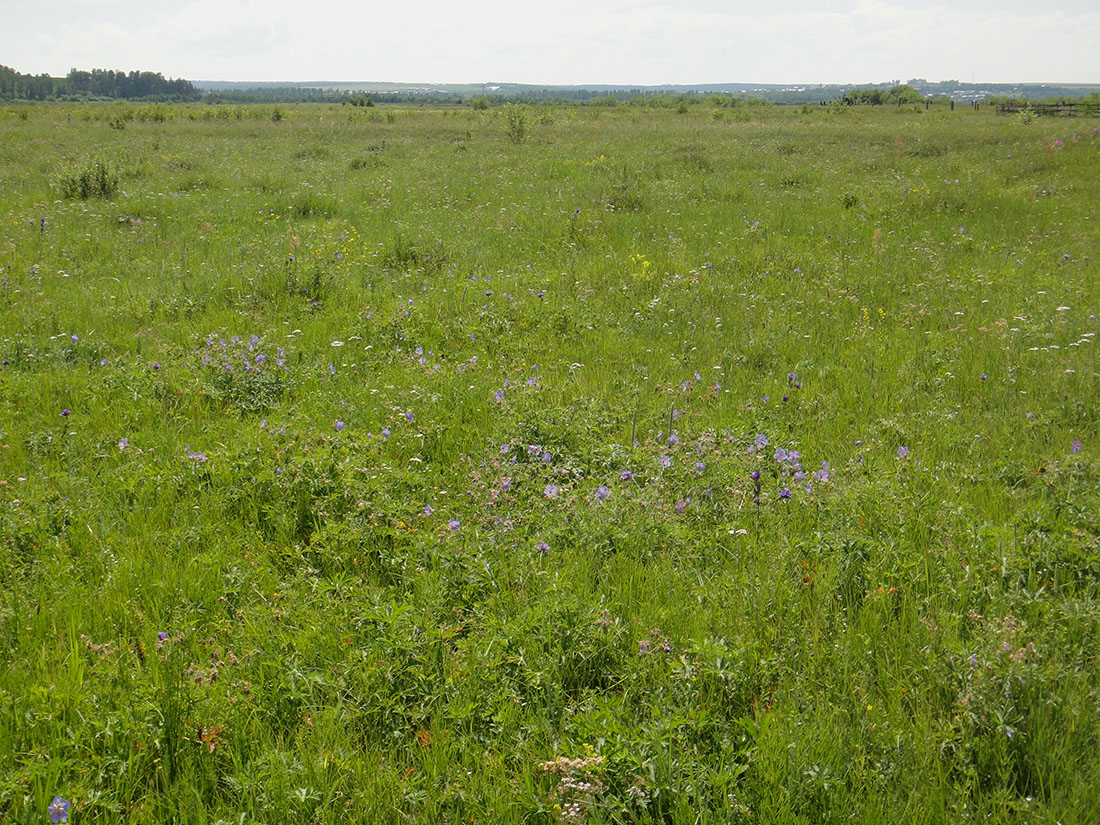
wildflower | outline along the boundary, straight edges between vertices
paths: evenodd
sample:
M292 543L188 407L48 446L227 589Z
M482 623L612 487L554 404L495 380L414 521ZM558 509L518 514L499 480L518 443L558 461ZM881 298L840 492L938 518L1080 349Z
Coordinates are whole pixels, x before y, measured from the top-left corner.
M434 508L429 504L427 504L424 509L424 516L431 516L434 512Z
M341 420L336 420L334 424L334 429L338 432L342 431L345 427L345 423Z
M502 390L499 389L494 392L494 397L497 402L502 402L504 395Z
M1082 448L1081 447L1081 442L1078 440L1074 440L1071 444L1071 452L1080 452Z
M695 470L699 473L703 473L706 467L705 463L701 461L697 461L694 466Z
M667 455L662 455L659 459L660 465L665 468L669 468L671 465L671 458Z
M677 445L679 442L679 436L675 433L671 433L668 439L668 443L673 446Z
M76 344L79 340L79 336L76 334L72 334L71 337L71 342Z
M48 812L52 823L56 823L67 822L70 808L70 802L59 796L55 796L48 808Z
M331 375L335 375L336 371L334 364L331 361L328 366L329 371Z
M778 448L773 455L773 457L777 462L781 462L785 461L788 457L787 451L782 448Z
M267 359L266 355L261 352L256 355L254 360L257 365L261 365L265 363Z
M790 499L792 496L792 491L788 488L783 488L779 494L779 499Z
M526 386L533 386L537 385L537 378L533 376L526 379Z
M411 422L414 420L414 414L410 411L405 412L405 417L406 421Z
M797 379L796 373L788 373L787 377L788 383L793 385Z
M768 437L764 434L758 434L754 440L754 444L756 448L761 449L766 446L767 446L769 442Z
M685 498L685 499L677 501L675 505L674 504L674 509L677 514L682 514L690 504L691 502L690 498Z
M610 497L611 493L610 489L606 485L601 485L597 488L595 496L598 501L604 501Z
M503 454L508 454L511 449L511 445L508 443L503 443L500 447L500 452L503 456Z
M758 470L754 470L750 475L751 479L755 481L759 481L761 476L760 472Z
M448 521L448 528L452 531L458 530L461 525L460 521L454 518L450 518Z
M644 655L650 651L650 644L648 640L641 640L639 643L639 655Z
M384 427L381 432L382 436L387 439L390 437L391 433L390 429L388 427Z
M620 480L625 481L633 480L635 477L633 472L629 470L623 470L620 474Z
M558 493L558 487L553 484L547 484L544 488L544 495L548 498L555 498Z
M546 541L541 540L535 545L535 549L544 554L550 550L550 545Z
M118 447L120 451L125 450L129 445L129 441L127 437L122 437L118 443Z
M908 447L904 445L898 447L896 453L898 457L903 459L908 457L910 452Z
M207 457L205 453L200 451L192 451L194 452L189 452L187 457L191 460L196 463L203 463L207 461Z
M66 417L70 415L72 411L67 408L63 408L60 413L62 417Z
M984 381L988 379L988 375L984 372L979 375L980 380Z
M544 452L541 457L542 462L548 464L552 462L552 455L548 452Z

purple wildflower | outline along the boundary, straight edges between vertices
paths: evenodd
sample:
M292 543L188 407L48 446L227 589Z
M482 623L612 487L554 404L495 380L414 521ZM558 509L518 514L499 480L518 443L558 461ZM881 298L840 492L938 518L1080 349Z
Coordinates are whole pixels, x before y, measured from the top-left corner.
M334 427L337 432L343 431L346 425L344 421L340 420L335 420Z
M1082 448L1080 440L1074 440L1071 444L1071 452L1080 452Z
M635 476L633 472L629 470L623 470L620 474L620 480L625 481L633 480Z
M429 504L427 504L424 509L424 516L431 516L434 512L434 508Z
M686 509L691 502L690 498L686 498L676 502L674 509L677 514L682 514Z
M544 554L550 550L550 546L545 540L541 540L535 545L535 549Z
M458 530L461 525L460 521L454 518L450 518L448 521L448 528L452 531Z
M598 501L604 501L610 497L611 493L610 489L604 485L600 485L596 491L595 496Z
M699 473L703 473L706 467L705 463L701 461L697 461L694 466L695 470Z
M780 491L779 496L780 499L789 499L792 497L792 493L790 489L785 487Z
M52 823L58 823L67 822L71 803L60 796L55 796L48 808L48 812Z
M382 436L387 439L390 437L391 433L390 429L388 427L384 427L381 431Z
M677 434L673 432L668 439L668 443L673 446L677 445L679 442L679 438Z
M67 417L71 414L71 410L67 408L63 408L60 413L62 417Z
M659 459L660 465L665 468L669 468L671 465L671 458L667 455L662 455Z
M555 498L558 493L558 487L553 484L547 484L544 488L544 495L548 498Z
M768 437L764 434L758 434L754 440L754 444L756 448L761 449L766 446L767 446L769 442Z
M910 452L908 446L902 445L897 449L896 453L898 457L903 459L908 457Z

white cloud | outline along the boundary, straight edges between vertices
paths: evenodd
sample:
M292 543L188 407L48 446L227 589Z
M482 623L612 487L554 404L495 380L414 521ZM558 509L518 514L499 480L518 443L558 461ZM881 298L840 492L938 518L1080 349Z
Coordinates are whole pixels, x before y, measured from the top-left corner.
M131 0L109 0L103 3L49 3L19 8L10 21L6 62L22 71L62 74L71 66L153 70L194 79L289 80L513 81L538 83L799 82L870 82L919 76L931 79L1100 82L1100 13L1086 0L1045 8L1015 0L982 0L948 5L892 0L863 0L827 6L807 0L790 0L781 8L706 0L678 3L562 0L543 6L500 0L469 0L464 4L412 1L386 4L318 0L305 7L290 0L209 0L141 5Z

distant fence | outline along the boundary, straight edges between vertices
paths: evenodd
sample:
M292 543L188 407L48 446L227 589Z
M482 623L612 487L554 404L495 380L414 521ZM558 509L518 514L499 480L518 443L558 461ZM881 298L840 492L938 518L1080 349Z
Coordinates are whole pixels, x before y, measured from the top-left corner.
M997 104L997 114L1009 114L1030 111L1037 115L1070 117L1083 116L1100 116L1100 103L1090 102L1061 102L1057 103L1003 103Z

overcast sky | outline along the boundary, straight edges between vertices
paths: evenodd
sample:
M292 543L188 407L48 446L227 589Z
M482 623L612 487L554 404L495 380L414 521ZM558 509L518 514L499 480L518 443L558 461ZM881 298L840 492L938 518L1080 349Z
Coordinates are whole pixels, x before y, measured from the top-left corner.
M362 2L331 0L0 0L0 62L22 72L65 75L71 67L155 71L192 80L285 81L510 82L541 84L600 83L634 85L721 82L800 83L864 83L914 79L999 82L1100 82L1100 1L1056 0L1044 4L1019 0L953 0L948 4L917 0L864 0L757 2L618 0L558 0L541 4L512 0Z

